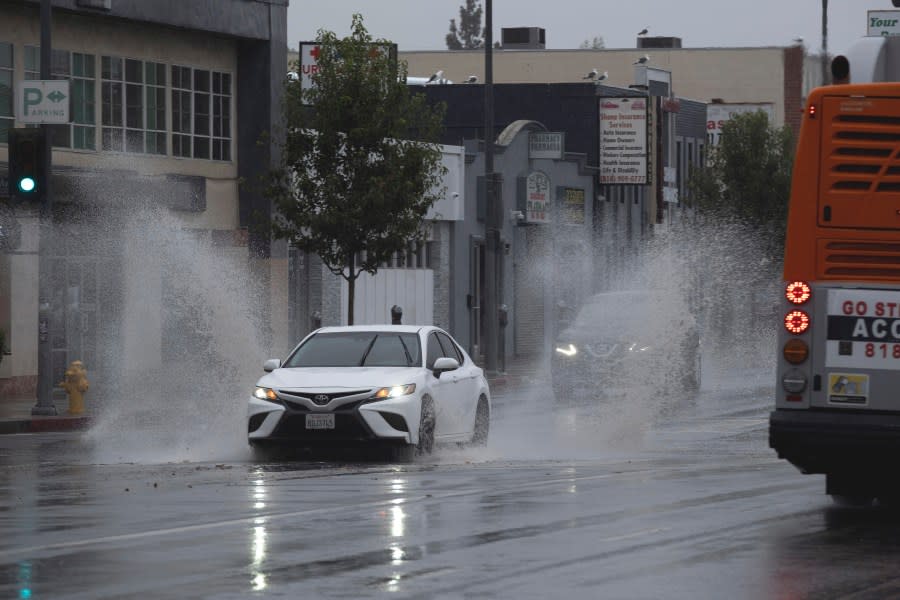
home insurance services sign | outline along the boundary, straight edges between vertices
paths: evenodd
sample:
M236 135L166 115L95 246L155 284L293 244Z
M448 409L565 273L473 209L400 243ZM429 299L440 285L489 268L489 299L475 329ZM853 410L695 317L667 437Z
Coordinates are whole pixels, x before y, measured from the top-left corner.
M638 97L629 98L600 98L600 181L604 184L648 184L648 139L647 135L648 107L646 98Z

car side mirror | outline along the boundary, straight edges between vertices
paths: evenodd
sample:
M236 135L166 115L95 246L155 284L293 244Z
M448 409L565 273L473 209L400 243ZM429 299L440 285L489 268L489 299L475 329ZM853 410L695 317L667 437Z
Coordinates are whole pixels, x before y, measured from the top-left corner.
M281 363L280 359L274 358L273 359L269 359L264 362L263 368L265 372L270 372L281 367Z
M436 360L432 368L434 375L439 378L442 372L455 370L459 368L459 362L455 359L447 357L441 357Z

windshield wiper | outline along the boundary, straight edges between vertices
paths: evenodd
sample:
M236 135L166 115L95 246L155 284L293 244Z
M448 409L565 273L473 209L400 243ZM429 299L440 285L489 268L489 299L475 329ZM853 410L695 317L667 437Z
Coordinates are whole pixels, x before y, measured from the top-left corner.
M407 361L407 366L413 366L413 361L410 353L402 337L403 336L397 336L403 348Z
M378 336L376 334L370 342L365 351L358 365L361 367L365 365L365 362Z

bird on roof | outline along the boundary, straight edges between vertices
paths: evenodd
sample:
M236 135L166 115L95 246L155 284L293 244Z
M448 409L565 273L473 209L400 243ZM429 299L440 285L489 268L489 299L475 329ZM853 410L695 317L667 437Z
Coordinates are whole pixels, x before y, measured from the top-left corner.
M593 81L597 79L598 75L598 69L594 68L583 77L581 78L584 80L589 80Z
M649 55L645 54L636 60L633 64L638 65L646 64L649 60Z
M432 74L427 81L427 83L432 83L438 81L443 78L443 70L439 70Z
M467 79L466 78L466 83L477 83L478 79L477 75L472 74L474 75L469 75Z
M608 77L608 71L605 71L597 77L596 81L600 82L601 81L606 80Z
M802 37L796 37L798 38L794 38L793 41L795 45L802 45L804 41Z
M647 34L648 32L648 28L645 28L636 34L639 36L642 36Z

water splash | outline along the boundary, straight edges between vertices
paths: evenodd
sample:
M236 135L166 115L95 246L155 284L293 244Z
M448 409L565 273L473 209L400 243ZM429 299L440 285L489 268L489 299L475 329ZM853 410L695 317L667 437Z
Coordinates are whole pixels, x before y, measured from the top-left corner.
M124 275L121 313L118 317L118 339L105 340L104 347L117 356L106 356L105 364L115 365L114 384L104 387L106 397L94 398L101 408L88 435L94 442L100 462L166 462L186 460L225 460L246 455L245 413L249 392L269 351L263 327L262 300L265 295L251 272L245 247L215 246L207 231L201 234L184 228L183 222L164 210L136 211L122 225L121 238L126 241L121 251Z
M689 314L696 322L701 334L702 378L700 394L675 393L663 383L665 373L673 373L683 365L676 355L663 356L641 372L622 373L621 380L629 383L614 395L595 398L576 406L553 404L548 382L511 398L504 398L503 422L496 424L490 448L481 454L482 459L583 459L613 456L642 449L646 433L672 419L682 417L702 419L702 403L732 389L770 385L774 380L777 322L774 311L781 281L779 257L770 256L762 238L739 224L718 221L714 223L691 222L657 233L628 256L611 252L606 235L596 268L602 270L593 280L603 282L605 290L652 289L658 300L638 325L644 335L657 331L678 332L671 327Z

